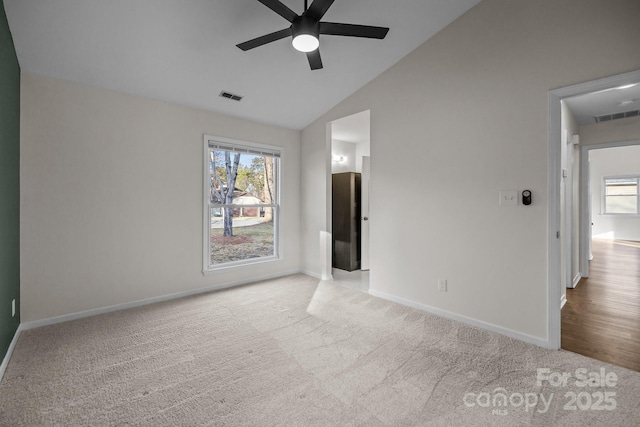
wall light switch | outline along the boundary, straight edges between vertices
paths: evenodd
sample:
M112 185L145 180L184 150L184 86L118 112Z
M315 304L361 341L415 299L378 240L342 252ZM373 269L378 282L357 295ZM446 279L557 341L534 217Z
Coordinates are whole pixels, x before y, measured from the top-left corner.
M518 203L518 191L516 190L502 190L504 191L500 191L500 195L499 204L502 206L516 206Z
M15 299L13 299L12 302L12 317L16 316L15 315L16 310L15 309Z

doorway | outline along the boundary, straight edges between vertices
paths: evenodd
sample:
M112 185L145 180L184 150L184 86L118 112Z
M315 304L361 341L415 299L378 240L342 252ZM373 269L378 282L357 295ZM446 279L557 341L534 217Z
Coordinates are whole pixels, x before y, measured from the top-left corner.
M356 173L359 181L359 194L357 202L359 213L356 218L358 235L358 268L351 271L332 268L333 281L341 285L367 292L369 288L369 272L370 268L369 255L370 216L369 207L370 157L370 111L366 110L331 122L328 128L330 132L330 141L331 175ZM331 218L334 204L330 203L328 207L328 217ZM334 265L334 254L332 250L331 265ZM333 193L332 187L328 185L328 192ZM329 194L328 200L332 200L332 194Z
M583 99L597 99L614 98L621 93L620 89L630 88L633 83L640 82L640 71L620 75L549 91L549 146L548 193L549 197L548 216L548 348L559 349L561 345L561 309L567 287L574 287L580 277L586 277L588 273L588 242L583 230L590 224L584 215L589 213L584 208L588 195L585 191L586 181L584 181L585 168L580 167L580 193L575 185L569 185L564 181L568 176L566 157L567 152L563 153L568 144L575 145L580 144L580 138L567 135L563 130L562 116L563 102L583 96ZM579 276L572 278L568 267L576 258ZM583 147L580 151L580 166L584 165ZM572 207L580 215L572 215L566 206ZM573 218L572 224L567 218Z
M583 208L584 226L580 237L584 245L583 253L587 255L585 275L576 288L567 290L568 302L562 311L562 349L635 370L640 372L640 339L636 330L640 320L640 203L639 191L640 171L640 141L624 141L626 142L597 144L582 147L581 153L583 176ZM623 126L629 126L628 120Z

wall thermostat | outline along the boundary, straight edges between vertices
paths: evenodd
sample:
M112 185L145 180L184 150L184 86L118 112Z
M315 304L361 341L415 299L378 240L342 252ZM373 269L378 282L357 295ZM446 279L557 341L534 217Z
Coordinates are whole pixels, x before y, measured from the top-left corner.
M524 190L522 193L522 201L523 205L530 205L532 202L531 191L529 190Z

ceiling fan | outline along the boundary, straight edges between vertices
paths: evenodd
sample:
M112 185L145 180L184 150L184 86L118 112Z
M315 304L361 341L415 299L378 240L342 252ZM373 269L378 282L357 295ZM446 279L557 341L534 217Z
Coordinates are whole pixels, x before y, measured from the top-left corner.
M322 62L319 50L319 34L380 39L384 39L390 28L373 26L327 22L320 22L324 15L335 0L314 0L309 8L307 0L304 1L304 12L299 16L279 0L257 0L291 23L290 27L238 44L237 47L245 51L291 36L293 47L297 50L306 53L311 69L314 70L323 68Z

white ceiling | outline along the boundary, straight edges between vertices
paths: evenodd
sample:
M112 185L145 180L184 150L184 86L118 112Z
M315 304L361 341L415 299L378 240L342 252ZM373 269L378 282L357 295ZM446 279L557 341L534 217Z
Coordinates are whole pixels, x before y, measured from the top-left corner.
M580 125L596 123L594 117L615 113L627 112L640 109L640 83L635 86L627 88L613 88L598 91L565 99L567 105Z
M323 18L328 21L391 27L387 39L381 40L328 36L322 36L320 49L325 69L310 71L306 56L292 49L289 39L285 39L245 52L237 48L236 44L289 26L288 22L255 0L3 0L20 64L24 71L162 100L294 129L301 129L391 66L480 1L477 0L336 0ZM244 96L240 103L217 96L223 89ZM282 0L297 13L302 13L304 0Z
M331 127L331 135L333 139L356 144L369 144L370 140L370 111L369 110L358 113L333 121Z

